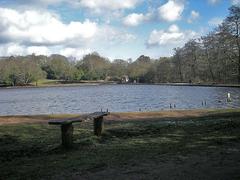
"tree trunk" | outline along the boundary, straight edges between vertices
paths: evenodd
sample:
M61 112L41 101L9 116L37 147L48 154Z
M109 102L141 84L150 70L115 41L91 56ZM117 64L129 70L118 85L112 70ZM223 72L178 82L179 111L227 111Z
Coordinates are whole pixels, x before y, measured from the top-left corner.
M193 76L194 82L196 78L196 65L197 59L196 50L195 50L191 53L193 53L193 57L191 58L193 58L193 62L192 67Z
M240 85L240 46L239 37L240 39L239 34L239 27L237 23L237 34L236 38L238 50L238 82Z
M240 46L239 48L238 61L238 82L240 85Z
M183 75L182 74L181 65L179 63L179 69L180 81L183 82Z
M179 55L177 55L178 69L179 74L180 78L180 81L183 82L183 77L182 72L181 61Z
M213 83L215 80L215 79L212 68L210 61L209 56L208 50L206 48L206 53L207 57L208 65L211 76Z
M236 37L235 35L236 39L236 42L238 50L238 75L237 80L238 78L238 82L240 85L240 37L239 26L238 22L239 24L239 18L238 21L235 21L236 29Z

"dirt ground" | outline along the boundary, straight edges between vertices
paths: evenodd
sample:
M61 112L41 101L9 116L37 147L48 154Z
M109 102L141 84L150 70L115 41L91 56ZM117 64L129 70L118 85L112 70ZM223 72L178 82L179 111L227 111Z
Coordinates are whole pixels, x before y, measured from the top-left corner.
M197 117L209 115L219 114L220 111L223 113L227 112L231 112L231 110L217 110L212 109L208 110L204 109L201 109L197 110L180 110L166 111L146 112L135 112L115 113L111 113L104 119L109 120L117 121L132 120L141 119L166 118L180 118ZM47 120L56 119L70 118L79 116L80 115L68 114L57 114L55 115L29 115L9 116L0 116L0 125L14 124L29 123L46 123L49 121Z

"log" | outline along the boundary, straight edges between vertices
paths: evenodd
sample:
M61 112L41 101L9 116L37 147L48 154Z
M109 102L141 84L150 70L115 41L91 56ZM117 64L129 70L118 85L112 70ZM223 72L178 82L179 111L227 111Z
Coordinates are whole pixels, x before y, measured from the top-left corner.
M101 136L102 133L104 128L104 124L103 117L97 117L99 118L94 118L94 135L99 136Z
M66 123L68 124L63 124L61 125L62 139L62 146L65 148L71 148L73 145L73 128L72 123Z

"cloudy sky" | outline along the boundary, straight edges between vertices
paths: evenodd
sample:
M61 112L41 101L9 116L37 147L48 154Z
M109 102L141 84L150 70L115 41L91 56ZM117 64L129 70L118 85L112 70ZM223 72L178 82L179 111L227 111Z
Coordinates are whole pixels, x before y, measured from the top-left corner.
M142 54L155 58L162 56L170 56L174 47L182 46L189 38L196 38L209 32L227 16L229 7L233 4L239 4L240 0L0 0L0 56L33 54L31 53L49 55L55 53L80 58L85 54L96 51L102 55L111 59L120 58L126 59L131 58L135 59Z

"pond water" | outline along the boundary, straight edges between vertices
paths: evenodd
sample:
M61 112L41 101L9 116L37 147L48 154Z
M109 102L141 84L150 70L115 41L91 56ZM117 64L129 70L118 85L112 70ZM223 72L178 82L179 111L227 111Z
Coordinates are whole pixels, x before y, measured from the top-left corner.
M18 115L64 113L82 113L98 111L107 109L112 112L147 111L165 110L170 109L170 104L177 109L225 108L231 108L240 107L240 88L218 87L177 86L152 85L98 85L94 86L57 87L39 88L32 88L0 89L0 115ZM227 93L231 94L232 101L227 103Z

